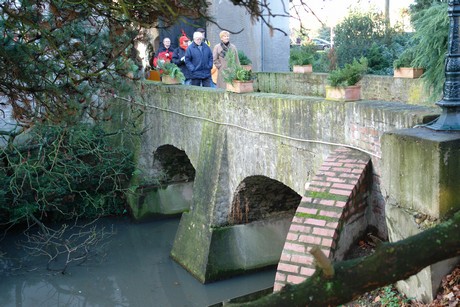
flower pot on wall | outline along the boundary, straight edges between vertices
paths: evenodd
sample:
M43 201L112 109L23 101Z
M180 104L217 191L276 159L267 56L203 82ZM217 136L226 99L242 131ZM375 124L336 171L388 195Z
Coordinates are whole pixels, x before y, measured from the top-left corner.
M399 68L394 70L394 77L397 78L418 78L423 74L424 70L421 68L401 67Z
M326 99L328 100L343 101L356 101L361 99L361 86L359 85L353 85L355 86L342 87L338 87L326 86Z
M227 91L238 93L254 92L253 85L253 81L239 81L235 80L234 79L233 84L227 84Z
M308 65L293 65L293 72L296 73L312 73L312 65L310 64Z
M167 75L163 75L162 78L162 82L165 84L181 84L181 82L177 79L171 78L171 76Z
M156 70L151 70L149 73L149 75L148 80L157 81L161 81L160 75L158 71Z

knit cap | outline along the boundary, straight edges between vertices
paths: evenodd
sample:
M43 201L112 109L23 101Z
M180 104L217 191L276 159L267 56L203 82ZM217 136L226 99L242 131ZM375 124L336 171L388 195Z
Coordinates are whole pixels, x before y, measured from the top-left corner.
M184 33L179 39L180 46L181 44L182 46L184 41L189 41L189 39Z

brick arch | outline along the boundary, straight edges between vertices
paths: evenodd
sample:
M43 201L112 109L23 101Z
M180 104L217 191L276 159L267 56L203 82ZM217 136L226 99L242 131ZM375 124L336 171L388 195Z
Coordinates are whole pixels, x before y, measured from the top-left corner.
M239 184L234 193L229 218L229 224L233 225L249 223L251 222L285 214L293 215L302 197L289 187L280 182L265 176L259 175L247 177Z
M319 246L328 257L334 261L341 260L350 246L367 228L367 222L365 214L367 206L372 177L371 160L369 156L361 152L347 148L342 147L337 149L326 159L313 179L306 188L306 192L299 205L291 224L277 269L274 286L274 291L278 291L287 284L298 284L312 275L315 271L314 258L308 251L314 246Z

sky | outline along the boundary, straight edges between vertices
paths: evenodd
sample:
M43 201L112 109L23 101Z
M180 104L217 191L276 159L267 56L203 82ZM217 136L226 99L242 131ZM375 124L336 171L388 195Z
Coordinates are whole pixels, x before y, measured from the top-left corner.
M346 16L349 9L353 7L357 7L365 11L374 8L383 12L385 5L385 0L302 0L307 4L320 20L328 26L333 26ZM400 19L402 9L408 8L410 4L414 3L414 0L390 0L390 17L392 25L398 19ZM303 26L310 29L314 32L321 27L321 24L313 14L309 12L301 12ZM298 28L299 22L297 21L291 21L291 28ZM299 2L299 0L294 0L294 3Z

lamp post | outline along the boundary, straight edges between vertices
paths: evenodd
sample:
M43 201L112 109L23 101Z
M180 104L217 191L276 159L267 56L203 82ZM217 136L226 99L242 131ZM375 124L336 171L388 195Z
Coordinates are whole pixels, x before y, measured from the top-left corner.
M456 131L460 130L460 27L460 0L449 0L448 5L448 14L450 22L448 41L448 52L445 64L445 80L443 94L443 98L435 104L439 105L442 109L442 112L438 119L433 123L426 126L428 128L435 130L445 130Z

